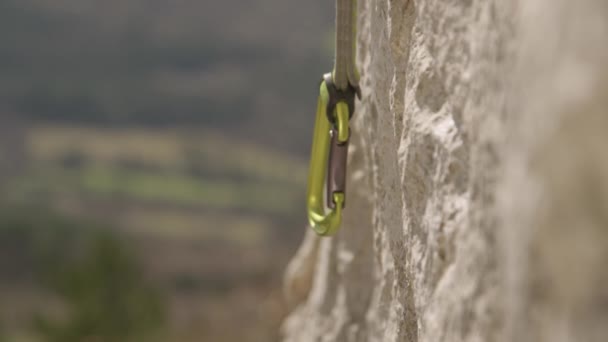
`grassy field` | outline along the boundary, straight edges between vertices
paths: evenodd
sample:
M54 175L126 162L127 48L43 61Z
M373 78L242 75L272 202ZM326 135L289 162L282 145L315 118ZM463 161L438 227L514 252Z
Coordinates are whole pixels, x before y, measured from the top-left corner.
M174 216L178 207L184 212L195 210L222 212L233 215L265 216L269 219L298 217L303 205L303 192L306 173L306 164L304 160L264 148L211 133L193 133L186 130L172 129L165 130L119 129L55 126L37 126L29 129L26 141L29 167L21 176L13 180L7 192L16 198L52 199L59 202L67 198L83 198L91 201L108 202L119 201L154 206L153 215L159 215L158 207L167 208L171 214L164 217Z

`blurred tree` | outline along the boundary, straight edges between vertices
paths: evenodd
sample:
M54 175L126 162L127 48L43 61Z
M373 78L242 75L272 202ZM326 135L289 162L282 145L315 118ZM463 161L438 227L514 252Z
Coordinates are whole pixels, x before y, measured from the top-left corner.
M82 259L59 267L50 277L50 286L67 303L69 314L66 320L58 321L40 317L36 320L38 328L48 342L73 342L88 341L111 342L134 341L150 341L161 326L164 318L163 309L158 293L148 286L132 258L117 239L106 233L96 235Z
M153 341L162 332L165 319L165 310L160 293L147 282L135 258L117 236L108 227L95 227L33 208L5 210L0 210L0 256L4 263L0 262L0 272L14 283L34 281L49 289L61 300L65 309L65 315L38 314L34 319L34 327L44 341L53 342L126 342ZM47 312L46 308L41 308L40 312Z

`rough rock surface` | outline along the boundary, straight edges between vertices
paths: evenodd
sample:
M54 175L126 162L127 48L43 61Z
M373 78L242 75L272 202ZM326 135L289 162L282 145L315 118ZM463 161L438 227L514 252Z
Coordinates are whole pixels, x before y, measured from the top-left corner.
M442 0L359 0L359 63L362 74L363 98L354 119L347 206L344 225L335 238L319 238L310 233L286 272L286 290L292 312L282 325L285 342L337 341L449 341L552 341L608 341L608 2L601 0Z

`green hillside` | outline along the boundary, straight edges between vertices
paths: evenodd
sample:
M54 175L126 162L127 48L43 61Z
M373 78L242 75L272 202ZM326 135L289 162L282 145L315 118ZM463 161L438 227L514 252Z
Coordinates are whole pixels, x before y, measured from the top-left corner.
M61 0L3 0L0 4L0 95L7 112L37 120L113 125L135 124L158 125L195 124L219 128L228 133L244 135L251 139L301 152L305 149L312 124L310 120L318 77L331 66L329 55L323 49L332 18L331 4L323 1L223 1L219 2L186 0L175 5L168 1L134 0L79 1Z

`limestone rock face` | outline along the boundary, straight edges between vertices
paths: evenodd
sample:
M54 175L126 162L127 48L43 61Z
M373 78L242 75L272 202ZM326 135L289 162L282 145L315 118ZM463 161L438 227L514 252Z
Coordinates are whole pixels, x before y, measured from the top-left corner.
M285 342L338 341L410 342L507 341L553 342L608 341L608 2L604 0L359 0L359 62L363 95L352 123L353 131L346 210L343 227L334 238L319 238L310 233L289 267L285 285L292 312L282 325Z

